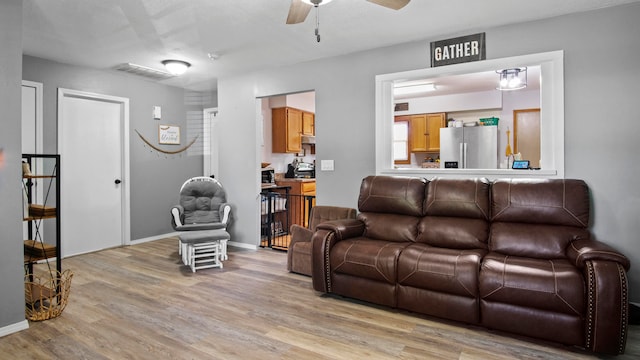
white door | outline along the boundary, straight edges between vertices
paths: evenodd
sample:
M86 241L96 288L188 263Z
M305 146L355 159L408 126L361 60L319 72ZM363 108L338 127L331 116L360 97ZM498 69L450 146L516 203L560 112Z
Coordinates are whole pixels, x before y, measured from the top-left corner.
M61 157L60 163L61 191L59 204L61 215L61 249L63 257L119 246L130 242L129 222L128 149L128 123L129 99L64 89L58 89L58 146Z

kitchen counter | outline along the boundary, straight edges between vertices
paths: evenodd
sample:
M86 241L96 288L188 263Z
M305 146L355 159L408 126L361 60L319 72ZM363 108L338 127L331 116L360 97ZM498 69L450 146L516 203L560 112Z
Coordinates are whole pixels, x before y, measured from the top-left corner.
M275 183L288 182L314 182L317 180L314 178L283 178L275 181L277 182Z

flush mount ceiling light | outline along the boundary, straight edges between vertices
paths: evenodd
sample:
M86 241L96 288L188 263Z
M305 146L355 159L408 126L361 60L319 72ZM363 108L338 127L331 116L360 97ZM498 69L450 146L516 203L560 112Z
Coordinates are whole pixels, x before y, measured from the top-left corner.
M191 64L187 62L179 60L165 60L161 63L166 67L167 71L174 75L181 75L185 73L187 69L191 66Z
M515 90L525 88L527 85L527 70L526 66L521 68L517 68L505 69L496 71L499 75L499 84L496 89L503 91Z
M394 85L394 95L396 96L413 94L434 91L436 90L436 84L422 81L408 81L410 82L405 82Z

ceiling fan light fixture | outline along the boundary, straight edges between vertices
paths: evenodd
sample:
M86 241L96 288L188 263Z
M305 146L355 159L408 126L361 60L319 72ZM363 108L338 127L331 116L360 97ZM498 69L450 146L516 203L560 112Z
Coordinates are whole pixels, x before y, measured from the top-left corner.
M315 6L325 5L332 1L333 0L300 0L303 2L310 5Z
M184 74L191 65L191 64L185 61L179 60L165 60L161 63L166 67L167 71L176 76Z

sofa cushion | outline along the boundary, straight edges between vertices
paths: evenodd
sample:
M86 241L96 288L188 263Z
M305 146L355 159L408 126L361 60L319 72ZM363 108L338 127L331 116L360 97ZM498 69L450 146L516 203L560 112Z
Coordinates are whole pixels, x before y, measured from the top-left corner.
M572 241L580 240L589 238L589 232L585 229L567 226L560 226L536 224L512 223L496 222L491 225L491 234L489 244L489 249L503 254L524 257L529 257L541 259L552 259L567 258L567 250Z
M415 241L421 243L425 243L432 246L455 249L487 249L487 244L489 236L489 222L479 219L470 219L451 217L444 217L428 216L423 218L418 225L418 235Z
M392 284L396 284L397 274L397 264L399 253L410 243L398 243L386 241L374 240L361 237L344 240L339 242L334 245L330 254L331 272L346 274Z
M412 216L393 214L367 213L360 213L357 218L365 224L365 229L364 236L371 239L398 242L414 242L418 233L418 224L421 218Z
M425 201L425 211L427 216L435 216L456 217L489 220L490 212L490 182L486 179L448 179L438 178L430 181L428 185L428 189Z
M480 271L479 290L481 299L488 303L503 303L517 306L573 315L583 315L585 311L585 287L582 273L565 259L545 260L508 256L490 252L484 257Z
M407 246L402 252L398 261L398 284L445 293L474 298L478 296L478 280L480 264L486 250L460 250L439 248L417 243Z
M409 177L369 176L362 180L358 202L358 208L360 212L374 212L390 214L401 214L413 216L422 216L425 191L427 180L423 178Z
M514 222L572 226L586 228L589 222L589 193L587 185L582 180L566 179L503 179L494 181L491 192L492 222Z

